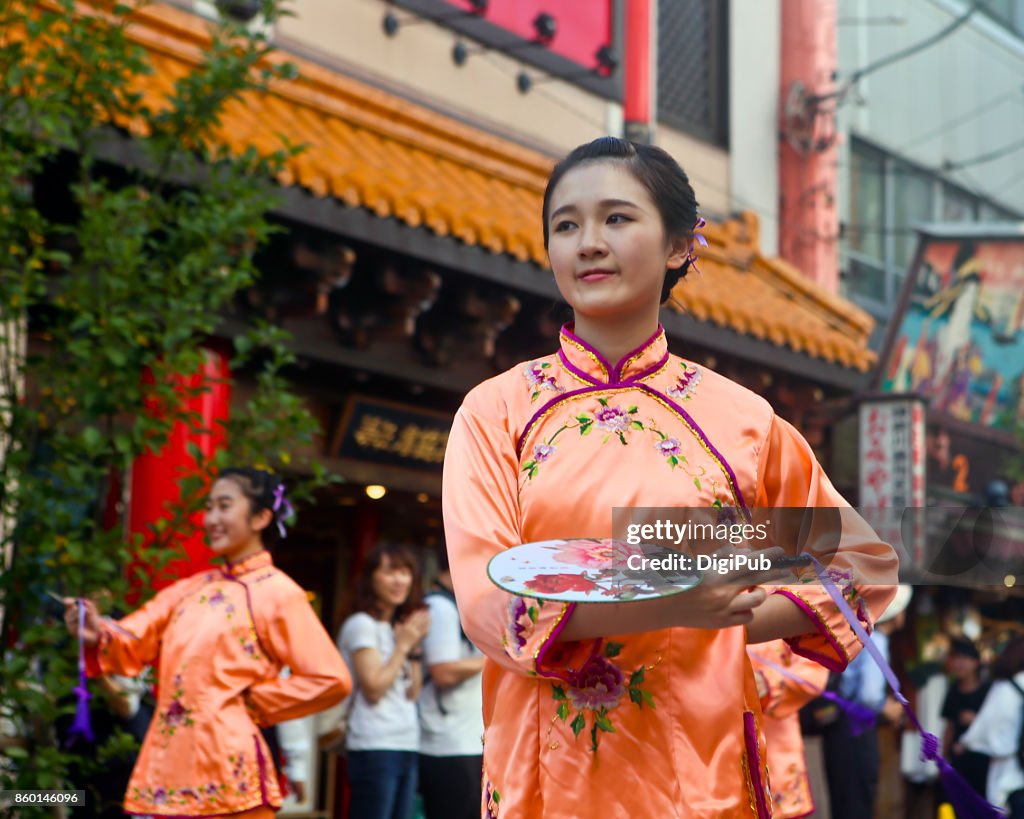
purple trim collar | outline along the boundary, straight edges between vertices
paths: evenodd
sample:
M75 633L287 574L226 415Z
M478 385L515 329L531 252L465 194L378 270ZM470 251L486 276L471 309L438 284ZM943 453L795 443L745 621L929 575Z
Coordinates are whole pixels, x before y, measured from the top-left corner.
M664 354L655 365L627 378L623 378L623 369L630 360L644 353L666 335L660 322L654 333L641 344L628 352L613 367L601 353L574 333L574 324L568 323L561 328L560 338L579 346L595 358L604 371L603 375L606 381L587 373L572 363L570 357L565 354L564 346L560 346L559 355L561 362L572 372L589 383L596 385L606 384L611 385L633 382L650 374L663 366L668 357L667 344Z

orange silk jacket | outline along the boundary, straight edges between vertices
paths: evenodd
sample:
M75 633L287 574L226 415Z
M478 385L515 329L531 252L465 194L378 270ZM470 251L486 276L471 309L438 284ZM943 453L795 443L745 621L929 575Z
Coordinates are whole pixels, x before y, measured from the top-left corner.
M257 728L320 711L342 700L352 690L351 678L345 664L300 587L272 564L270 553L264 551L240 563L183 579L164 589L140 609L117 622L103 621L99 645L86 654L89 674L138 675L145 666L159 663L158 703L132 775L124 803L126 813L156 816L210 816L237 813L261 806L280 807L282 799L269 750ZM278 676L285 665L292 671L286 680Z
M488 657L483 674L485 738L483 815L503 819L572 819L579 816L707 819L764 818L772 815L761 709L742 627L716 630L677 628L577 642L556 640L575 604L543 602L506 593L488 580L487 561L502 549L549 538L611 538L614 507L683 507L740 511L753 507L848 507L821 470L807 442L758 395L695 363L669 354L662 329L613 366L565 327L557 354L522 364L477 386L466 398L452 425L444 466L443 513L452 574L461 617L468 636ZM897 559L894 551L854 515L843 528L840 549L822 555L846 597L869 627L895 593ZM790 641L793 651L840 670L859 651L859 641L822 587L811 582L774 589L808 614L808 634Z
M825 689L828 679L828 669L811 660L796 655L785 641L777 640L769 643L750 646L749 651L754 670L762 674L768 691L761 701L765 716L764 726L767 744L767 760L771 781L774 819L795 819L811 815L815 808L811 790L798 712L801 707L812 700ZM802 685L761 661L766 660L806 681L806 685Z

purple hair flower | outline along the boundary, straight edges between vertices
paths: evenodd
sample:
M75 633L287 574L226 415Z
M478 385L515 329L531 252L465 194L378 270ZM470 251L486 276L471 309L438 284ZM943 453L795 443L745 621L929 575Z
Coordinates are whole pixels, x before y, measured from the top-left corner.
M286 538L286 529L284 523L284 519L293 517L295 513L293 506L285 496L286 488L284 482L278 484L274 492L274 502L272 508L277 524L280 535L282 539Z
M700 272L697 266L697 258L695 248L695 244L699 244L704 247L708 246L707 240L698 230L706 226L706 222L703 217L699 217L694 227L693 241L690 243L687 256L687 260L694 271Z

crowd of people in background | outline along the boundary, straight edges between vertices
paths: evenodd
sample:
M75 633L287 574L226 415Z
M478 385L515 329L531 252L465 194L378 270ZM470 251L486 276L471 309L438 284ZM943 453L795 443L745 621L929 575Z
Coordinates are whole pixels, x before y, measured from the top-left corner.
M463 633L451 583L444 543L437 551L438 567L436 587L424 596L421 591L421 568L413 552L402 544L386 543L373 549L357 579L354 612L343 622L338 639L339 648L352 673L355 689L349 709L345 743L350 800L349 819L409 819L413 814L417 792L421 793L423 814L429 819L469 819L480 815L483 719L480 680L484 658Z
M907 669L905 691L925 731L935 734L941 742L940 752L973 791L1017 819L1024 816L1024 635L1005 634L976 642L961 632L952 636L939 629L924 641L920 656L900 663ZM807 744L813 753L822 747L831 819L849 816L883 819L934 819L951 801L939 777L939 766L922 758L920 734L913 728L873 662L863 651L842 675L832 675L827 687L875 715L873 724L858 725L845 714L821 730L810 729L804 733L817 739ZM871 638L888 660L890 639L905 626L903 609L910 600L910 587L901 587L901 594L879 622Z

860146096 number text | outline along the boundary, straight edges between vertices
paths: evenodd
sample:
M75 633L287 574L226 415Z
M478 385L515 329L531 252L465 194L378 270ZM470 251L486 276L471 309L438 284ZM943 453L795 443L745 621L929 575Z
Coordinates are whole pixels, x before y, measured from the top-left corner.
M85 790L36 790L20 789L18 790L0 790L0 807L15 805L58 805L62 804L67 805L81 806L85 804Z

